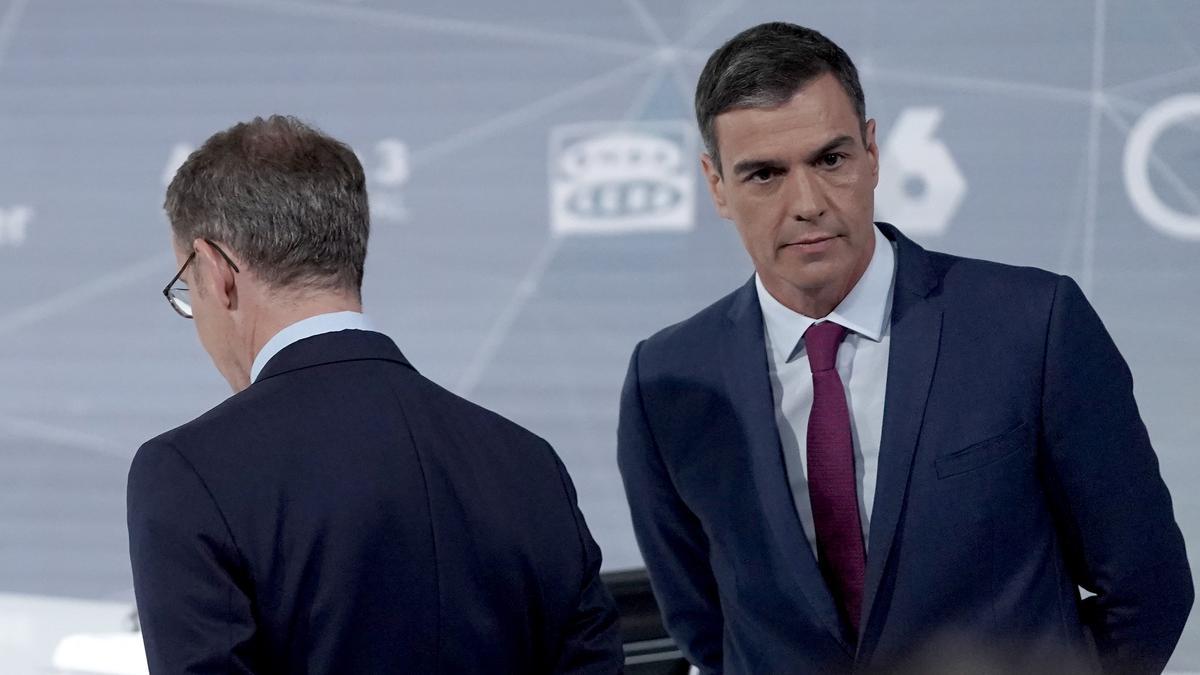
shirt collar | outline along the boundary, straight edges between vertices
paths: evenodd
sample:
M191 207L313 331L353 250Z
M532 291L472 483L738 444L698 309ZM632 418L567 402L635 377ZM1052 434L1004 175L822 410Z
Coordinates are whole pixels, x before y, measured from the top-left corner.
M301 340L321 334L345 330L375 330L371 321L362 313L350 311L343 311L320 314L303 319L284 328L274 335L262 348L254 358L250 376L251 383L256 381L262 370L271 358L290 345Z
M797 355L797 347L807 328L820 321L832 321L875 342L881 340L886 324L890 317L891 299L894 284L896 257L892 243L875 227L875 246L872 258L863 275L839 305L826 317L808 317L786 307L771 295L756 274L755 281L768 341L778 362L787 362Z

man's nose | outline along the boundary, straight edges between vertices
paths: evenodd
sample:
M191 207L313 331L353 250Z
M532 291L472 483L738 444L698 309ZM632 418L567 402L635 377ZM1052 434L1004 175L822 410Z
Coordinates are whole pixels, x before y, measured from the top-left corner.
M826 209L827 205L823 187L818 179L808 171L801 170L793 172L789 179L789 207L791 217L797 220L814 222L822 216Z

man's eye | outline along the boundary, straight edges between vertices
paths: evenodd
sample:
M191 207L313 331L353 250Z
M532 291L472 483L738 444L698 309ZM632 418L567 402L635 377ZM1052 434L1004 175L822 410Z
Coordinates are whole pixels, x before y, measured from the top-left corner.
M770 168L764 168L753 173L748 176L748 180L751 182L760 183L765 183L775 176L775 170Z
M825 155L819 160L820 164L826 168L835 168L843 162L845 156L840 153L830 153Z

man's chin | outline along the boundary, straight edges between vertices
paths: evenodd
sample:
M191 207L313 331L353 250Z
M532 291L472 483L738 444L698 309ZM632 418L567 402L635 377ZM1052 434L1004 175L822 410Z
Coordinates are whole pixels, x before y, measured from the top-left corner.
M828 257L821 257L814 260L805 261L803 264L793 261L786 263L776 276L781 280L798 290L807 291L818 291L836 283L848 274L847 266L836 259Z
M796 293L807 295L821 295L831 287L838 284L839 275L824 272L819 270L807 270L804 274L789 273L773 275L769 277L759 274L768 290L774 295L780 292L790 295Z

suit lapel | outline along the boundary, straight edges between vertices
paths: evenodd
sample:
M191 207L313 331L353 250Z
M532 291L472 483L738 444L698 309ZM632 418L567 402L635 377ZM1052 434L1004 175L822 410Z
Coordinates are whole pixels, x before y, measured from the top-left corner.
M876 493L871 521L860 640L862 646L872 617L870 610L874 607L902 512L914 455L937 360L942 324L942 308L930 295L940 281L931 266L927 252L885 223L880 227L887 237L897 243L897 269L892 312L891 338Z
M848 653L854 653L843 633L837 609L805 536L796 511L787 477L775 418L773 397L769 379L763 322L754 281L752 277L734 296L724 334L724 374L730 398L748 442L754 490L777 546L795 574L795 579L815 613Z

